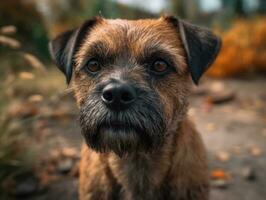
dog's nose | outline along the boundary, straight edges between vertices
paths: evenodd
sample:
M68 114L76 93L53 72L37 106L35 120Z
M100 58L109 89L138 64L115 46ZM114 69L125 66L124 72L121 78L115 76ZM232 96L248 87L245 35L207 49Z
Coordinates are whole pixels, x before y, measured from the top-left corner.
M104 103L110 108L116 110L118 110L126 108L135 101L136 97L136 92L134 88L134 87L129 84L123 83L110 83L103 88L102 95L101 97Z

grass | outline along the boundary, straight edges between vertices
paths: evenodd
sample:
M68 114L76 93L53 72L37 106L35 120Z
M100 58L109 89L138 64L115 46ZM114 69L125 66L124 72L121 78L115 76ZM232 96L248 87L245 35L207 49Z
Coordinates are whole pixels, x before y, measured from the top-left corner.
M0 120L0 194L0 199L5 199L11 183L15 181L24 174L32 174L35 163L35 157L37 154L31 129L34 124L36 113L25 115L20 107L25 110L30 110L33 105L39 107L43 104L48 104L55 95L57 95L65 89L65 81L63 75L56 69L44 71L37 71L39 70L27 68L27 73L32 74L31 80L20 76L23 71L18 71L14 72L6 71L5 76L0 77L1 84L0 89L0 109L1 113ZM33 95L42 97L41 102L33 102L30 100Z

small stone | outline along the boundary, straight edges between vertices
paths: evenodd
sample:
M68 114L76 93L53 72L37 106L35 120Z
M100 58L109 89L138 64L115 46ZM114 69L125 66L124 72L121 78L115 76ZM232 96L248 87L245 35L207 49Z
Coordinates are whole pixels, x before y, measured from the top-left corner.
M221 92L225 90L225 86L223 82L221 81L216 81L212 83L211 82L210 89L212 92Z
M216 127L214 123L209 123L206 125L206 129L210 132L217 130L216 129Z
M242 174L243 178L247 180L252 181L256 179L256 174L254 169L250 167L247 167L242 170Z
M213 187L221 189L225 189L228 188L229 183L228 182L227 180L217 179L219 180L215 180L211 181L212 188Z
M256 146L252 146L251 148L250 146L250 150L249 148L251 155L256 156L260 156L262 154L262 150L258 147Z
M38 188L38 184L36 179L32 178L29 178L24 181L17 184L15 191L15 195L18 196L27 196L32 194L36 192Z
M61 173L65 174L71 171L72 168L74 164L73 160L70 158L66 158L64 159L59 161L58 166L58 171Z

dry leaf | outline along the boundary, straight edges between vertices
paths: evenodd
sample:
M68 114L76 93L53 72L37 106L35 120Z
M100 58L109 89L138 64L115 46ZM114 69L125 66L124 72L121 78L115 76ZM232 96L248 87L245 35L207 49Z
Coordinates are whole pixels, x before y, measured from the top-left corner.
M216 128L215 124L211 123L209 123L206 125L206 129L211 132L212 130L213 132Z
M222 33L222 37L223 43L221 50L217 58L212 67L208 70L207 74L216 77L227 77L236 75L240 74L244 72L256 71L266 71L266 51L265 47L266 43L266 28L265 17L260 18L252 19L238 19L232 24L231 28Z
M211 179L216 180L228 180L229 178L229 174L223 170L221 169L216 169L212 171L211 174Z
M15 26L11 25L6 25L8 26L4 26L0 28L0 33L3 34L8 35L15 34L17 32L17 28Z
M26 52L23 56L26 61L34 68L42 71L46 71L46 69L44 65L45 64L42 64L40 60L35 56L31 54L27 53Z
M11 118L18 117L28 117L36 115L40 112L39 111L38 107L36 107L36 105L31 104L27 102L17 102L12 104L11 104L9 108L8 109L8 114L7 116Z
M224 91L225 87L223 83L219 81L215 81L217 82L213 82L210 87L211 92L214 92L215 93Z
M74 148L66 148L68 147L62 149L62 155L66 157L77 158L79 158L79 152Z
M37 95L31 95L28 99L29 101L34 102L39 102L43 101L43 96L41 95L35 94Z
M222 151L218 152L218 154L216 156L216 157L219 161L226 162L230 159L230 154L229 153L224 151Z
M249 152L250 150L251 155L256 156L260 156L262 152L262 150L260 148L256 146L252 146L251 148L250 146Z
M34 74L29 72L23 72L19 73L19 78L25 80L31 80L35 78Z
M16 49L20 48L21 46L20 42L12 38L5 36L1 36L0 34L0 44L7 46L11 48Z

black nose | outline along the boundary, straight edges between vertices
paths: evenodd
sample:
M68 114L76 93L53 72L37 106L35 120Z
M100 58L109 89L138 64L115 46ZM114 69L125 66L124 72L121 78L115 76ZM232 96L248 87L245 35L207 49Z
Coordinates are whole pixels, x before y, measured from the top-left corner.
M111 83L109 84L103 88L102 95L101 97L104 103L110 108L116 110L125 109L123 108L128 108L130 104L131 104L135 101L136 97L136 92L134 88L134 87L129 84L123 83Z

